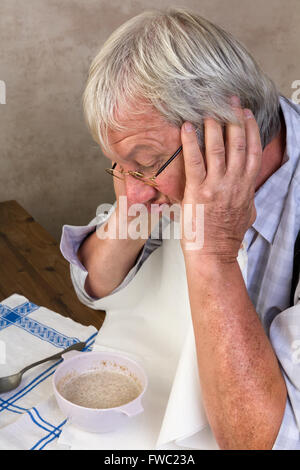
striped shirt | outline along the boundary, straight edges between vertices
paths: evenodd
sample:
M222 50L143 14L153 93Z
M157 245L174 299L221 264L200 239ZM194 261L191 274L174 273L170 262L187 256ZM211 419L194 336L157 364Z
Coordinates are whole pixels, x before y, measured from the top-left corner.
M273 449L300 449L300 288L296 290L294 306L290 307L290 296L292 277L294 244L300 228L300 107L281 95L279 100L286 126L286 146L283 162L280 168L268 178L255 194L255 203L257 214L256 220L246 233L244 239L246 245L248 257L247 287L248 293L277 356L288 391L288 397L282 423ZM109 217L114 208L113 206L109 214L96 217L86 226L80 227L64 225L60 247L63 255L70 263L71 276L75 291L80 301L92 308L96 308L97 299L90 297L84 288L87 271L77 258L78 248L87 235L93 231ZM135 264L123 281L110 295L124 288L133 278L142 265L156 248L163 242L161 238L155 239L148 238ZM299 348L299 364L297 357ZM164 224L169 222L164 218Z

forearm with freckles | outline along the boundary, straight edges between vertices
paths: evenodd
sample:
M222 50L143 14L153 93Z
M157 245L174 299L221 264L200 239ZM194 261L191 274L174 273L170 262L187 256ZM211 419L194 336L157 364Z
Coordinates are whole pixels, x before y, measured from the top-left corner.
M200 256L190 253L185 258L189 294L196 344L199 374L205 409L212 429L220 448L225 449L271 449L278 433L282 420L286 402L286 387L275 355L247 292L239 266L237 262L224 263L213 257Z

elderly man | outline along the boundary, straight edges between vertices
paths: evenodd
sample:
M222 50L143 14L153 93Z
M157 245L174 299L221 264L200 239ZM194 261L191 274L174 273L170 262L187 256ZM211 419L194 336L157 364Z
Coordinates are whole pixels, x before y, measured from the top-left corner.
M116 194L115 210L110 212L107 221L103 222L102 229L113 219L118 226L121 195L126 195L129 207L135 203L145 204L150 214L153 204L180 204L184 212L186 204L204 204L204 243L201 248L190 250L184 234L181 240L197 352L198 368L205 409L211 428L221 449L299 449L300 393L297 385L284 367L280 354L288 347L283 338L285 314L298 308L289 309L295 240L300 227L300 139L300 107L278 94L272 81L263 73L245 48L228 33L199 16L182 9L172 9L167 11L149 11L131 19L112 34L93 62L84 96L85 115L93 136L111 162ZM120 237L100 238L95 230L97 221L86 227L64 227L60 250L70 263L74 286L80 301L96 309L98 299L111 298L131 283L142 265L146 264L154 251L164 243L161 239ZM242 241L247 250L248 262L246 287L237 258ZM177 156L164 166L177 149Z

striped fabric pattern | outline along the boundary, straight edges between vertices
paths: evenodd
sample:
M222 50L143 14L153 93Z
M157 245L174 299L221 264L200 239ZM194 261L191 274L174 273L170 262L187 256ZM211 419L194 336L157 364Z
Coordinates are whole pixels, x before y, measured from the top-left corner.
M63 359L47 362L32 369L25 373L21 383L16 389L9 392L0 394L0 449L27 449L37 450L53 448L57 448L57 441L67 420L60 413L53 394L52 385L53 375ZM9 370L14 373L28 364L27 360L22 358L22 349L25 357L32 341L36 350L41 351L41 357L46 357L52 355L44 353L51 347L56 349L52 354L81 341L87 342L84 351L91 351L98 332L96 328L83 326L75 322L47 309L42 308L27 300L19 303L15 306L9 306L5 299L0 304L0 341L7 346L7 361L2 361L0 366L1 376L9 375ZM9 299L22 299L26 298L14 294ZM34 355L29 363L37 361L40 357ZM69 336L73 329L77 333L73 336ZM20 331L20 341L15 341ZM35 318L29 316L34 313ZM40 317L39 322L35 319Z

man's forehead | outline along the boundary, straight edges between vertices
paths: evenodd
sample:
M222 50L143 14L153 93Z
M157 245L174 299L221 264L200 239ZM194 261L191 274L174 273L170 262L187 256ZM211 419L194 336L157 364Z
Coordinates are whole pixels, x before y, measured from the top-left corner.
M109 144L113 145L127 136L143 131L145 132L161 128L162 123L167 124L163 117L153 106L145 105L134 106L132 105L126 109L118 110L116 114L116 120L121 126L125 126L126 129L122 130L116 130L110 129L108 130Z
M137 118L142 117L149 120L158 119L162 119L161 114L157 111L153 105L145 100L136 100L133 102L128 102L127 105L117 106L116 109L115 116L117 121L125 123L129 121L136 121Z

